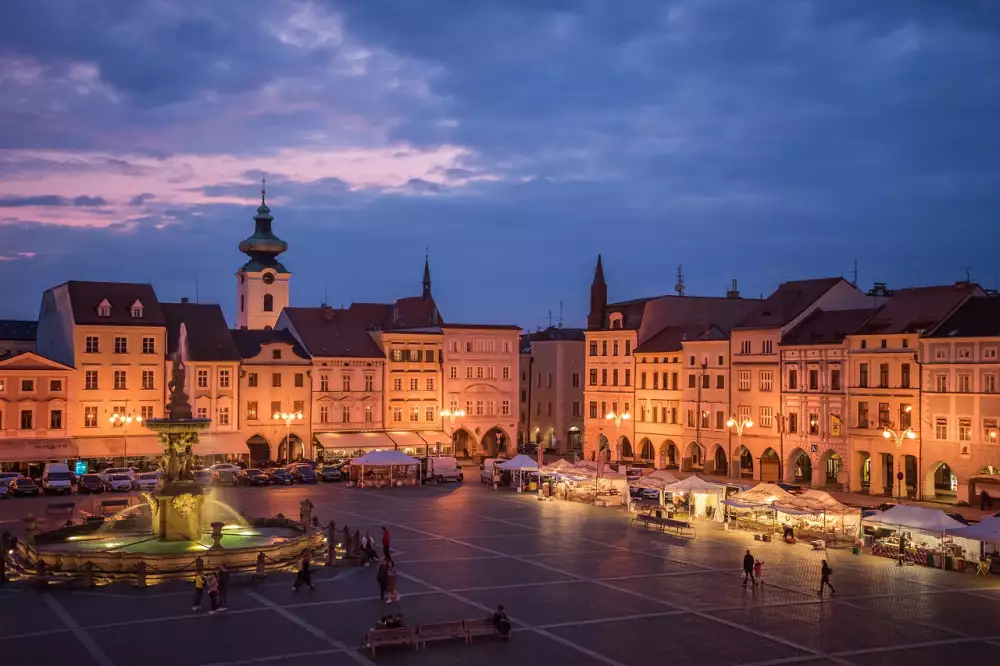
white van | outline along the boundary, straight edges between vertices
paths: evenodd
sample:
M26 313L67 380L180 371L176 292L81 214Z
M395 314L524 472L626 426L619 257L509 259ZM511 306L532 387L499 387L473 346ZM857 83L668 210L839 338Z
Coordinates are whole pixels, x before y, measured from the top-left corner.
M481 472L481 483L492 484L493 480L494 472L500 472L500 469L494 470L495 466L506 461L506 459L500 458L488 458L483 461L480 468Z
M447 481L454 481L459 482L463 481L464 476L459 467L455 457L447 456L438 456L434 457L421 458L421 466L422 478L424 482L433 481L440 483Z
M57 494L61 493L70 494L72 491L72 476L67 465L63 463L47 463L43 470L41 486L44 494Z

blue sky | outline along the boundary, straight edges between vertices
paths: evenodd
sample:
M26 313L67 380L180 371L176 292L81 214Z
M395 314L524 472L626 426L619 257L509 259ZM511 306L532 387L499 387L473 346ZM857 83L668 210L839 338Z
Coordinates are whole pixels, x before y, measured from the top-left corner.
M971 266L972 277L990 288L1000 276L996 258L1000 235L1000 3L987 2L681 0L677 2L570 0L357 0L348 2L107 0L11 0L0 7L0 276L5 285L0 317L34 317L42 290L67 279L151 281L164 300L188 296L221 303L232 319L239 241L250 233L262 175L266 176L276 232L291 244L283 262L293 273L292 302L297 305L390 299L418 293L425 247L430 249L435 295L446 319L538 326L564 301L566 325L583 325L594 261L602 251L612 300L672 292L677 264L683 264L690 294L721 295L733 277L747 296L768 293L782 280L850 274L856 257L861 287L880 280L897 287L955 281Z

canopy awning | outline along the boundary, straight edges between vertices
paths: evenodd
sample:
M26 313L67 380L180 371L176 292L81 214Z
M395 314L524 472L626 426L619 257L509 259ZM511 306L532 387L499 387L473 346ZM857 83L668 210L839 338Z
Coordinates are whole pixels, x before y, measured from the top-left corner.
M43 439L23 438L0 439L0 462L31 462L65 458L74 458L78 456L78 449L74 440L69 438L47 438Z
M248 453L249 448L241 433L199 433L199 442L192 447L196 455L240 455Z
M418 436L422 438L426 444L435 445L450 445L453 438L443 431L417 431Z
M717 493L722 493L726 490L724 485L715 483L702 479L696 475L692 475L680 481L678 481L665 487L666 492Z
M397 450L374 450L350 461L352 466L369 466L373 467L380 466L398 466L419 465L420 461L405 454Z
M327 432L315 433L315 437L324 448L353 450L360 449L396 449L396 444L384 432L378 431L371 432Z
M977 524L955 528L947 529L946 533L954 537L959 537L989 543L1000 544L1000 518L993 516L986 516Z
M941 534L953 529L964 528L963 524L946 515L943 511L908 505L897 505L883 512L864 517L862 522L880 524L892 527L902 527L932 533Z
M148 456L159 456L163 454L163 448L156 435L128 435L126 436L83 438L77 438L78 455L82 458L97 457Z
M423 451L427 445L425 441L420 436L418 432L414 431L387 431L386 434L391 441L399 448L413 448Z
M769 506L776 501L791 497L791 494L775 484L766 483L762 483L745 492L741 493L723 501L723 504L737 508L757 508L765 506Z
M792 515L806 515L860 513L860 509L853 508L845 506L826 492L817 490L808 490L800 495L793 495L777 500L773 505L777 511Z
M537 461L531 457L523 454L518 455L511 459L497 465L502 469L510 471L538 471Z

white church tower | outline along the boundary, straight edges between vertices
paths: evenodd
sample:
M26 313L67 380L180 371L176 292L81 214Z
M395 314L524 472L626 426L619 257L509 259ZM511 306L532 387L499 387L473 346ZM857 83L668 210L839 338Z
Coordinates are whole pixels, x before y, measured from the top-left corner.
M266 191L262 180L262 201L254 217L255 232L239 244L239 250L251 258L237 271L237 327L244 329L270 329L274 327L282 310L289 305L289 282L291 275L276 258L288 248L287 243L273 234L271 227L273 219L265 202Z

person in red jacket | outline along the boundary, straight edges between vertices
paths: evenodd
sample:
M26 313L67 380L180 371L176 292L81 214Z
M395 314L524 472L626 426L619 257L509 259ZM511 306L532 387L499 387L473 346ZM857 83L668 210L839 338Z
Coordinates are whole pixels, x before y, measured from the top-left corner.
M384 525L382 528L382 542L384 557L389 558L390 556L390 534L387 528Z

